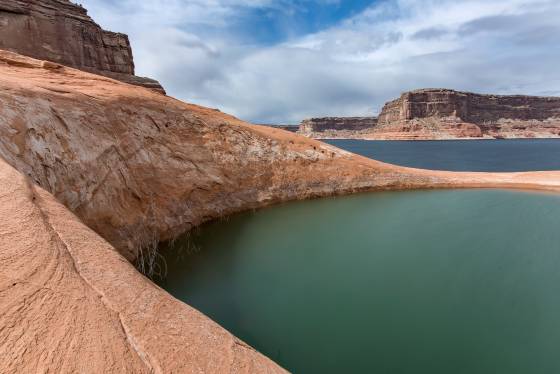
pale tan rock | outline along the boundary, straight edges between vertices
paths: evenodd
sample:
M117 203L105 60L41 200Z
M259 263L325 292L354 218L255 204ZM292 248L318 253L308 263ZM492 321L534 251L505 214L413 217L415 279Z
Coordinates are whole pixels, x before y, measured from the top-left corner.
M43 69L54 70L62 69L63 67L62 65L48 61L43 61L41 65L41 66Z
M268 359L258 353L198 312L173 298L146 279L105 241L85 226L50 194L30 182L21 174L0 160L0 338L0 373L52 372L57 373L278 373L285 372Z

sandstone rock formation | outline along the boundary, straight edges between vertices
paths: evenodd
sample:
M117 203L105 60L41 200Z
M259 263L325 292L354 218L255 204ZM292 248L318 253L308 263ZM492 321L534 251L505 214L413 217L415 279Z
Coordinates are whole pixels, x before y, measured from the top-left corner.
M348 180L347 190L363 188L359 178L369 178L369 170L343 167L347 161L346 152L280 130L250 125L218 111L190 105L144 89L120 84L112 80L66 68L53 70L44 68L40 61L4 52L0 56L0 137L0 156L54 195L130 259L134 259L141 244L171 238L204 221L240 210L285 200L309 197L332 193Z
M272 128L279 129L295 133L298 132L299 128L299 125L283 125L265 124L258 124L262 126L267 126Z
M494 187L527 188L560 191L560 172L499 174L434 172L398 167L367 159L285 131L248 124L218 111L187 104L175 99L99 76L0 50L0 216L0 357L0 372L46 372L267 373L283 372L279 367L188 306L176 300L144 278L123 258L136 259L148 243L178 235L202 222L242 210L265 206L277 202L369 190L453 187Z
M329 117L325 118L315 118L304 120L300 125L300 132L320 132L330 130L352 130L356 131L373 128L377 123L377 118L373 117Z
M165 93L158 81L135 76L132 51L127 35L104 30L90 18L84 8L67 0L0 0L0 49L8 50L39 59L46 60L98 74L103 75L132 84L146 87Z
M423 89L402 94L400 98L386 104L381 112L378 125L373 131L377 137L393 138L397 137L430 139L445 138L520 137L560 137L560 97L550 97L485 95L442 89Z
M345 137L354 137L366 133L376 126L377 122L377 117L326 117L324 118L314 118L303 120L299 126L299 133L306 136L314 138Z
M0 285L0 372L9 373L284 373L281 368L234 337L202 314L175 299L154 285L125 260L105 241L84 225L49 193L30 182L28 178L0 160Z
M423 89L402 94L400 98L385 104L378 118L363 119L359 118L319 119L303 121L300 126L300 133L313 138L354 138L400 140L462 139L470 138L560 138L560 97L509 96L485 95L442 89Z
M504 119L528 121L535 120L543 121L550 118L560 118L560 97L511 96L489 95L484 95L444 89L423 89L402 94L400 98L385 105L379 117L379 122L381 126L417 118L425 118L436 117L440 118L455 117L467 122L482 125L495 122Z

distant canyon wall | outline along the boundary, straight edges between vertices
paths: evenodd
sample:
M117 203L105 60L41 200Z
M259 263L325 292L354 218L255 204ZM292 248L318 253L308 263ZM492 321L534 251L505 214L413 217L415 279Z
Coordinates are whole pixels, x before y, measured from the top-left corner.
M385 104L378 118L370 120L370 126L363 126L367 123L349 118L339 118L335 123L344 123L344 132L337 132L332 120L328 118L303 121L300 126L300 133L317 137L360 137L376 139L443 139L466 138L524 138L539 137L543 138L560 137L560 97L552 97L484 95L445 89L425 89L404 93L397 99Z
M146 87L164 93L163 87L155 80L135 76L135 68L131 46L127 35L104 30L88 16L86 9L67 0L0 0L0 49L12 51L35 58L54 62L86 71L107 76L127 83Z
M385 105L379 117L380 126L390 125L396 122L405 121L421 118L440 117L454 117L466 122L482 125L505 119L526 121L535 120L542 121L551 118L560 118L560 97L543 97L518 95L514 96L492 95L485 95L443 89L439 90L421 90L404 93L399 99L390 102Z
M377 124L377 117L327 117L325 118L315 118L307 119L301 122L298 132L301 134L311 137L321 138L336 137L352 137L374 128Z
M296 133L299 131L299 125L284 125L272 124L266 123L268 124L257 124L257 125L270 127L272 128L284 130L289 132Z

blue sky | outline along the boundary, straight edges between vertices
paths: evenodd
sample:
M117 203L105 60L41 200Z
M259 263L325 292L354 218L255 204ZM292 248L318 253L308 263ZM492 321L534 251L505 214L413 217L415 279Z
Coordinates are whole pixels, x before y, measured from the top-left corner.
M259 123L295 123L312 116L376 115L385 102L408 90L427 87L442 87L486 93L552 95L560 95L560 21L560 1L551 0L282 0L81 0L94 19L106 29L128 33L133 46L138 74L159 79L171 95L186 101L217 108L246 120Z
M343 20L358 14L373 4L375 0L329 1L316 1L310 0L293 3L279 1L272 7L249 8L240 6L239 11L240 16L237 22L231 22L231 31L235 32L247 43L254 43L264 45L275 44L304 35L317 32L333 26Z

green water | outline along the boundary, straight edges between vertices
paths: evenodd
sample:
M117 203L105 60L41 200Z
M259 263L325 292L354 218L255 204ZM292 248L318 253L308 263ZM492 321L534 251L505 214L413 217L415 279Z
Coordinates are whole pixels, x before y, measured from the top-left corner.
M373 193L341 198L294 203L233 217L229 221L206 225L190 240L199 250L189 254L168 252L169 275L161 285L174 295L200 310L242 339L294 373L391 373L548 374L560 372L560 196L496 190L465 190Z

